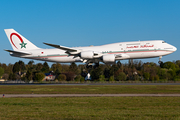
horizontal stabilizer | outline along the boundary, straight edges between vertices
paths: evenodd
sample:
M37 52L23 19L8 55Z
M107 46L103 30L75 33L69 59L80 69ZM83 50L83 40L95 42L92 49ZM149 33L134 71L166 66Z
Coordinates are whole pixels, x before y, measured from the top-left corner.
M63 50L71 52L77 52L78 50L67 47L53 44L45 43L43 43L49 46L57 48Z
M22 51L18 51L8 50L5 49L5 51L17 54L27 55L31 55L31 53Z

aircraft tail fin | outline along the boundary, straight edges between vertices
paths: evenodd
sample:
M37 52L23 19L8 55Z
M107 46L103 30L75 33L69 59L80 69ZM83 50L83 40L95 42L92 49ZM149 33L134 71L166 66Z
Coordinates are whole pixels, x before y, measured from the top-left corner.
M5 32L14 51L30 50L35 49L40 49L32 43L20 34L13 29L4 29Z

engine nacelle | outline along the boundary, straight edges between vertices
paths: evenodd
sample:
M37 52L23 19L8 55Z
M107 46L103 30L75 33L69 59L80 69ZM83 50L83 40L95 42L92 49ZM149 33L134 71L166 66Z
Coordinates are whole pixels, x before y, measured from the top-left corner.
M109 54L107 55L103 55L102 58L103 62L106 63L114 63L115 61L115 55L113 54Z
M84 51L80 53L80 57L86 59L92 59L94 55L94 52L92 51Z

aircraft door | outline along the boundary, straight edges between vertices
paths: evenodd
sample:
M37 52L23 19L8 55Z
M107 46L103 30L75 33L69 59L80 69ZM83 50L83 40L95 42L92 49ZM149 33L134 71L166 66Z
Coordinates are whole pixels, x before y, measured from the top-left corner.
M127 51L126 46L125 44L124 44L119 44L120 48L120 51L126 53L126 49Z

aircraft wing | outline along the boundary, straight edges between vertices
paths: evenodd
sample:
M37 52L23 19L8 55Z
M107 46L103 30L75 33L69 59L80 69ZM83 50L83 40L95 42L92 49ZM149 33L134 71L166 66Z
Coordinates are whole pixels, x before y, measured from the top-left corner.
M63 46L53 44L45 43L43 43L49 46L57 48L63 50L70 52L77 52L79 50L71 48Z
M12 53L24 55L31 55L31 53L23 51L19 51L7 50L5 48L5 51Z
M47 43L43 43L49 46L53 47L66 51L65 53L70 54L68 55L72 55L75 57L73 58L80 57L81 59L81 54L82 52L86 52L88 51L84 51L80 49L76 49L63 46L53 44ZM97 59L101 57L102 57L103 54L99 52L93 51L89 51L93 53L95 59ZM82 62L86 62L90 59L86 58L88 59L83 58L84 61Z

